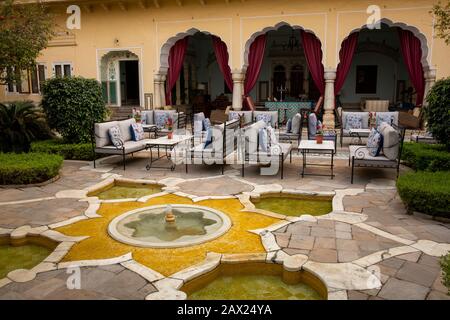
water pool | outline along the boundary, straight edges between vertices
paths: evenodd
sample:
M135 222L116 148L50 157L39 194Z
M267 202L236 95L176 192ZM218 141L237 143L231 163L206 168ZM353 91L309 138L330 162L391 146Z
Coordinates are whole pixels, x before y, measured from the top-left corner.
M158 193L162 191L161 186L156 184L142 184L124 183L116 182L105 188L89 193L88 196L95 196L102 200L113 199L139 198L145 196Z
M251 200L256 208L265 210L288 216L299 216L305 214L316 216L326 214L332 211L332 201L331 197L315 196L291 195L287 194L279 194L275 195L264 195L259 198L252 198Z

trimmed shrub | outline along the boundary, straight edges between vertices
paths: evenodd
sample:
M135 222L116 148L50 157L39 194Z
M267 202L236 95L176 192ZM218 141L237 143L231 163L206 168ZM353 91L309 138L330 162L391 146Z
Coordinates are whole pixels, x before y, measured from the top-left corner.
M42 105L45 111L50 127L58 131L66 143L83 143L90 142L94 122L100 122L104 120L107 114L107 109L104 102L100 83L94 79L87 79L80 77L65 77L63 78L54 78L49 80L44 83Z
M4 185L15 184L27 184L44 182L56 176L60 170L63 160L62 156L40 153L0 153L0 184Z
M411 172L400 176L397 181L397 187L400 197L406 205L409 211L416 211L436 216L440 216L450 218L450 182L450 171L427 172L423 171Z
M36 141L31 144L31 151L34 152L46 153L55 154L61 155L64 159L69 160L93 160L93 156L92 147L91 143L84 143L72 144L66 143L61 139L51 139L53 140Z
M450 295L450 253L445 256L442 257L440 262L442 270L443 278L443 283L448 289L448 295Z
M428 129L439 142L446 145L447 149L450 150L450 103L449 105L450 97L450 76L449 78L443 79L436 82L427 95L426 99L429 105L425 109L425 118L428 122Z
M30 143L35 140L42 139L47 139L53 136L47 124L43 111L37 107L30 101L13 101L15 102L4 103L0 103L0 152L25 152L29 151Z
M402 155L402 159L404 162L404 164L416 170L431 171L446 171L450 170L450 152L447 151L445 145L435 145L429 144L408 142L404 144Z

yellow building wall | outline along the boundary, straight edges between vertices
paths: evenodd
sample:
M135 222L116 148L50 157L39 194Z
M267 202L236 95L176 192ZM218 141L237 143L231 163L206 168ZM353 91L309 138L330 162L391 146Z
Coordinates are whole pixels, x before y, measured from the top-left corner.
M99 58L110 50L128 50L136 54L139 58L141 74L141 93L153 93L153 78L155 73L161 71L167 63L167 55L161 55L161 48L170 47L165 44L185 35L200 31L219 36L227 45L230 57L229 64L232 69L242 69L246 63L245 55L253 37L261 33L281 25L286 24L313 32L322 41L323 61L324 67L337 68L340 44L350 33L364 26L369 15L366 10L369 5L377 4L381 9L382 21L392 25L415 27L426 39L426 45L428 49L427 64L437 69L437 78L450 77L450 65L447 61L450 54L450 46L446 46L442 40L434 37L433 17L430 11L436 1L426 0L399 0L374 2L370 1L350 0L322 1L254 0L238 1L206 0L204 6L197 0L183 0L180 7L175 0L159 1L161 8L156 8L151 1L147 1L148 6L143 8L135 1L126 1L126 8L120 8L115 1L103 1L109 8L102 7L99 2L80 1L81 11L81 30L68 30L76 36L76 46L50 47L43 51L37 61L47 63L47 76L51 74L52 62L67 61L72 62L74 75L100 79L99 68ZM64 30L67 17L66 8L70 3L52 4L60 30ZM0 88L0 101L22 99L39 100L39 95L27 95L7 94L5 88Z

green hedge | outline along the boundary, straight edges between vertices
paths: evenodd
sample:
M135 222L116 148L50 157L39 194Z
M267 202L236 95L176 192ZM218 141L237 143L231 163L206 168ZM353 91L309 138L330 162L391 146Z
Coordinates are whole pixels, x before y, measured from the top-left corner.
M445 256L442 257L440 263L442 268L443 278L443 283L448 289L448 293L450 296L450 253Z
M450 182L450 171L428 172L420 171L418 172L411 172L400 176L397 181L397 187L400 196L406 205L409 211L416 211L436 216L441 216L450 218Z
M69 160L93 160L93 156L92 147L91 143L84 143L74 144L66 143L61 139L54 139L52 140L48 140L33 142L31 145L31 149L33 152L37 152L55 154L61 155L64 159Z
M447 152L445 145L438 145L419 143L407 142L409 143L404 143L404 148L402 154L402 159L406 165L411 167L416 170L431 171L446 171L450 170L450 152Z
M63 160L62 156L40 153L0 153L0 184L4 185L17 184L28 184L44 182L56 176L60 170Z

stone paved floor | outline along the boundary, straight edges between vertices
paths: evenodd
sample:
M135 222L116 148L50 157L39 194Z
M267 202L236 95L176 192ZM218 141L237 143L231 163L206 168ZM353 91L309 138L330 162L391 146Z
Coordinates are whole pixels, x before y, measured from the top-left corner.
M149 172L145 169L148 153L141 152L128 160L125 172L115 158L106 159L95 171L86 163L65 161L60 180L42 187L14 189L0 189L0 228L16 228L23 225L39 226L62 221L83 214L89 204L77 199L55 199L24 203L4 204L8 202L50 197L63 190L87 188L110 176L119 175L126 178L159 180L167 178L189 179L177 185L180 191L199 196L214 195L233 195L254 190L252 184L267 185L276 184L285 188L306 191L332 191L350 188L363 190L360 194L343 197L344 210L367 215L365 224L407 240L430 240L442 243L450 243L450 224L435 221L427 217L408 215L395 190L395 174L394 170L372 169L356 169L355 184L350 185L350 169L346 159L335 160L335 180L324 177L299 177L301 161L295 156L292 163L286 162L285 179L281 180L279 176L261 176L257 167L248 167L245 171L245 182L241 181L240 166L227 166L223 177L220 173L220 167L199 165L190 166L187 176L183 166L178 166L174 171L153 169ZM273 231L277 243L287 255L306 254L310 261L337 264L351 262L383 250L400 247L404 244L349 223L320 219L316 221L299 221ZM24 283L10 283L0 288L0 299L142 299L157 289L142 277L118 264L102 267L82 267L82 290L68 290L65 284L67 277L65 270L50 271L39 273L35 279ZM380 269L382 289L362 290L347 290L348 299L450 299L440 281L440 269L437 258L419 251L386 259L372 266ZM326 173L326 169L310 168L316 172ZM328 159L318 158L312 160L326 163ZM209 178L200 180L195 178Z

